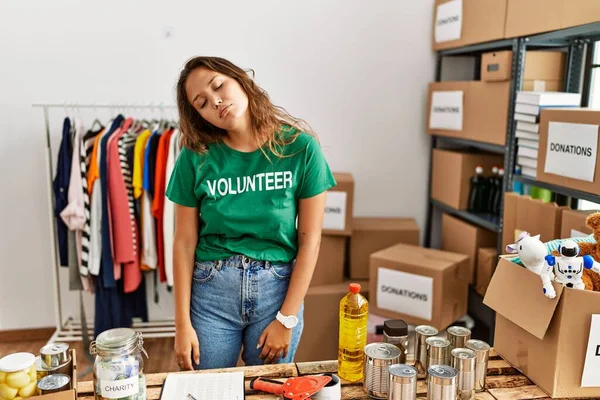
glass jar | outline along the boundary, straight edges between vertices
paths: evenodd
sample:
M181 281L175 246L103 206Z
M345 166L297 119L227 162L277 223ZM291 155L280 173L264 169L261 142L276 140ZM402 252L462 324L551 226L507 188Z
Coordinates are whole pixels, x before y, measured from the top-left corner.
M15 353L6 356L0 360L0 400L12 400L16 398L29 398L38 395L37 384L37 379L35 363L35 355L28 353Z
M96 355L93 371L93 377L95 392L95 399L146 400L146 385L142 353L148 357L143 345L143 339L141 333L127 328L118 328L102 332L90 346L90 354Z

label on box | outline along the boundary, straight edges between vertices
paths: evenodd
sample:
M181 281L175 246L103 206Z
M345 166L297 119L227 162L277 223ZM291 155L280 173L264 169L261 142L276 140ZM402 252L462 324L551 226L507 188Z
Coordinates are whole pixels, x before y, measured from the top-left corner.
M323 229L340 230L345 230L347 201L347 193L340 191L328 191L326 195L326 200L323 224Z
M408 315L426 320L432 320L433 296L433 278L425 276L379 267L377 275L377 307L383 309Z
M597 158L598 132L599 125L558 122L550 122L548 130L548 138L546 158L544 172L571 178L590 182L594 182L594 178Z
M589 236L589 235L583 232L573 229L571 229L571 232L570 237L585 237Z
M534 80L533 83L533 91L538 92L542 92L546 91L546 86L545 81L539 80Z
M460 39L462 30L462 0L453 0L437 6L435 32L435 39L436 43L440 43Z
M463 129L463 91L442 91L432 93L429 128L434 129L444 129L460 131Z
M136 376L129 378L115 381L101 380L100 383L101 394L103 398L112 399L118 399L134 395L139 392L139 378L136 374Z
M581 387L600 387L600 314L593 314L591 325L583 372Z

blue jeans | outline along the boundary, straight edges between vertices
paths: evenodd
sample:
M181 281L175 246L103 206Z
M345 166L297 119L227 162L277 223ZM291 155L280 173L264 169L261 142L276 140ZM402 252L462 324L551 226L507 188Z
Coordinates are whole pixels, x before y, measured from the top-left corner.
M196 369L206 369L235 367L243 345L242 359L246 365L262 365L265 361L259 358L262 349L257 349L258 340L266 327L275 320L285 298L294 264L277 264L266 261L257 261L238 255L223 260L200 262L196 262L193 274L191 297L191 322L198 336L200 347L200 364L195 366ZM274 363L292 363L303 329L303 304L298 314L299 324L293 329L287 357L273 360Z

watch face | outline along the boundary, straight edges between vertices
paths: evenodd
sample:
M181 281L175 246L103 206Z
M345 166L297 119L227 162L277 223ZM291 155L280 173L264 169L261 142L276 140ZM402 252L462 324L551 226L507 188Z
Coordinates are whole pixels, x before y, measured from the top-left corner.
M285 322L284 326L289 329L290 329L296 326L297 324L297 320L295 317L291 316L290 316L285 319Z

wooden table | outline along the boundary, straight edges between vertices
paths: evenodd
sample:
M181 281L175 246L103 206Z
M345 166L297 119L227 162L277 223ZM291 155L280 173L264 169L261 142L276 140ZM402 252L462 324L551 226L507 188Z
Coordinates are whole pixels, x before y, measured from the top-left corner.
M487 391L476 395L476 399L480 400L509 399L549 399L548 395L535 385L527 378L501 358L492 349L490 353L490 359L488 363L488 376L486 381ZM257 376L274 379L283 380L288 377L311 374L326 373L337 373L337 361L328 361L235 368L218 370L201 371L197 373L208 372L244 371L246 379L246 400L269 400L278 399L275 395L256 393L249 388L249 380ZM161 387L168 373L146 375L148 400L155 400L159 399ZM366 400L371 398L363 392L362 384L342 381L342 399ZM78 386L79 399L94 400L92 382L80 382ZM419 399L426 399L427 386L425 380L419 380L417 388Z

